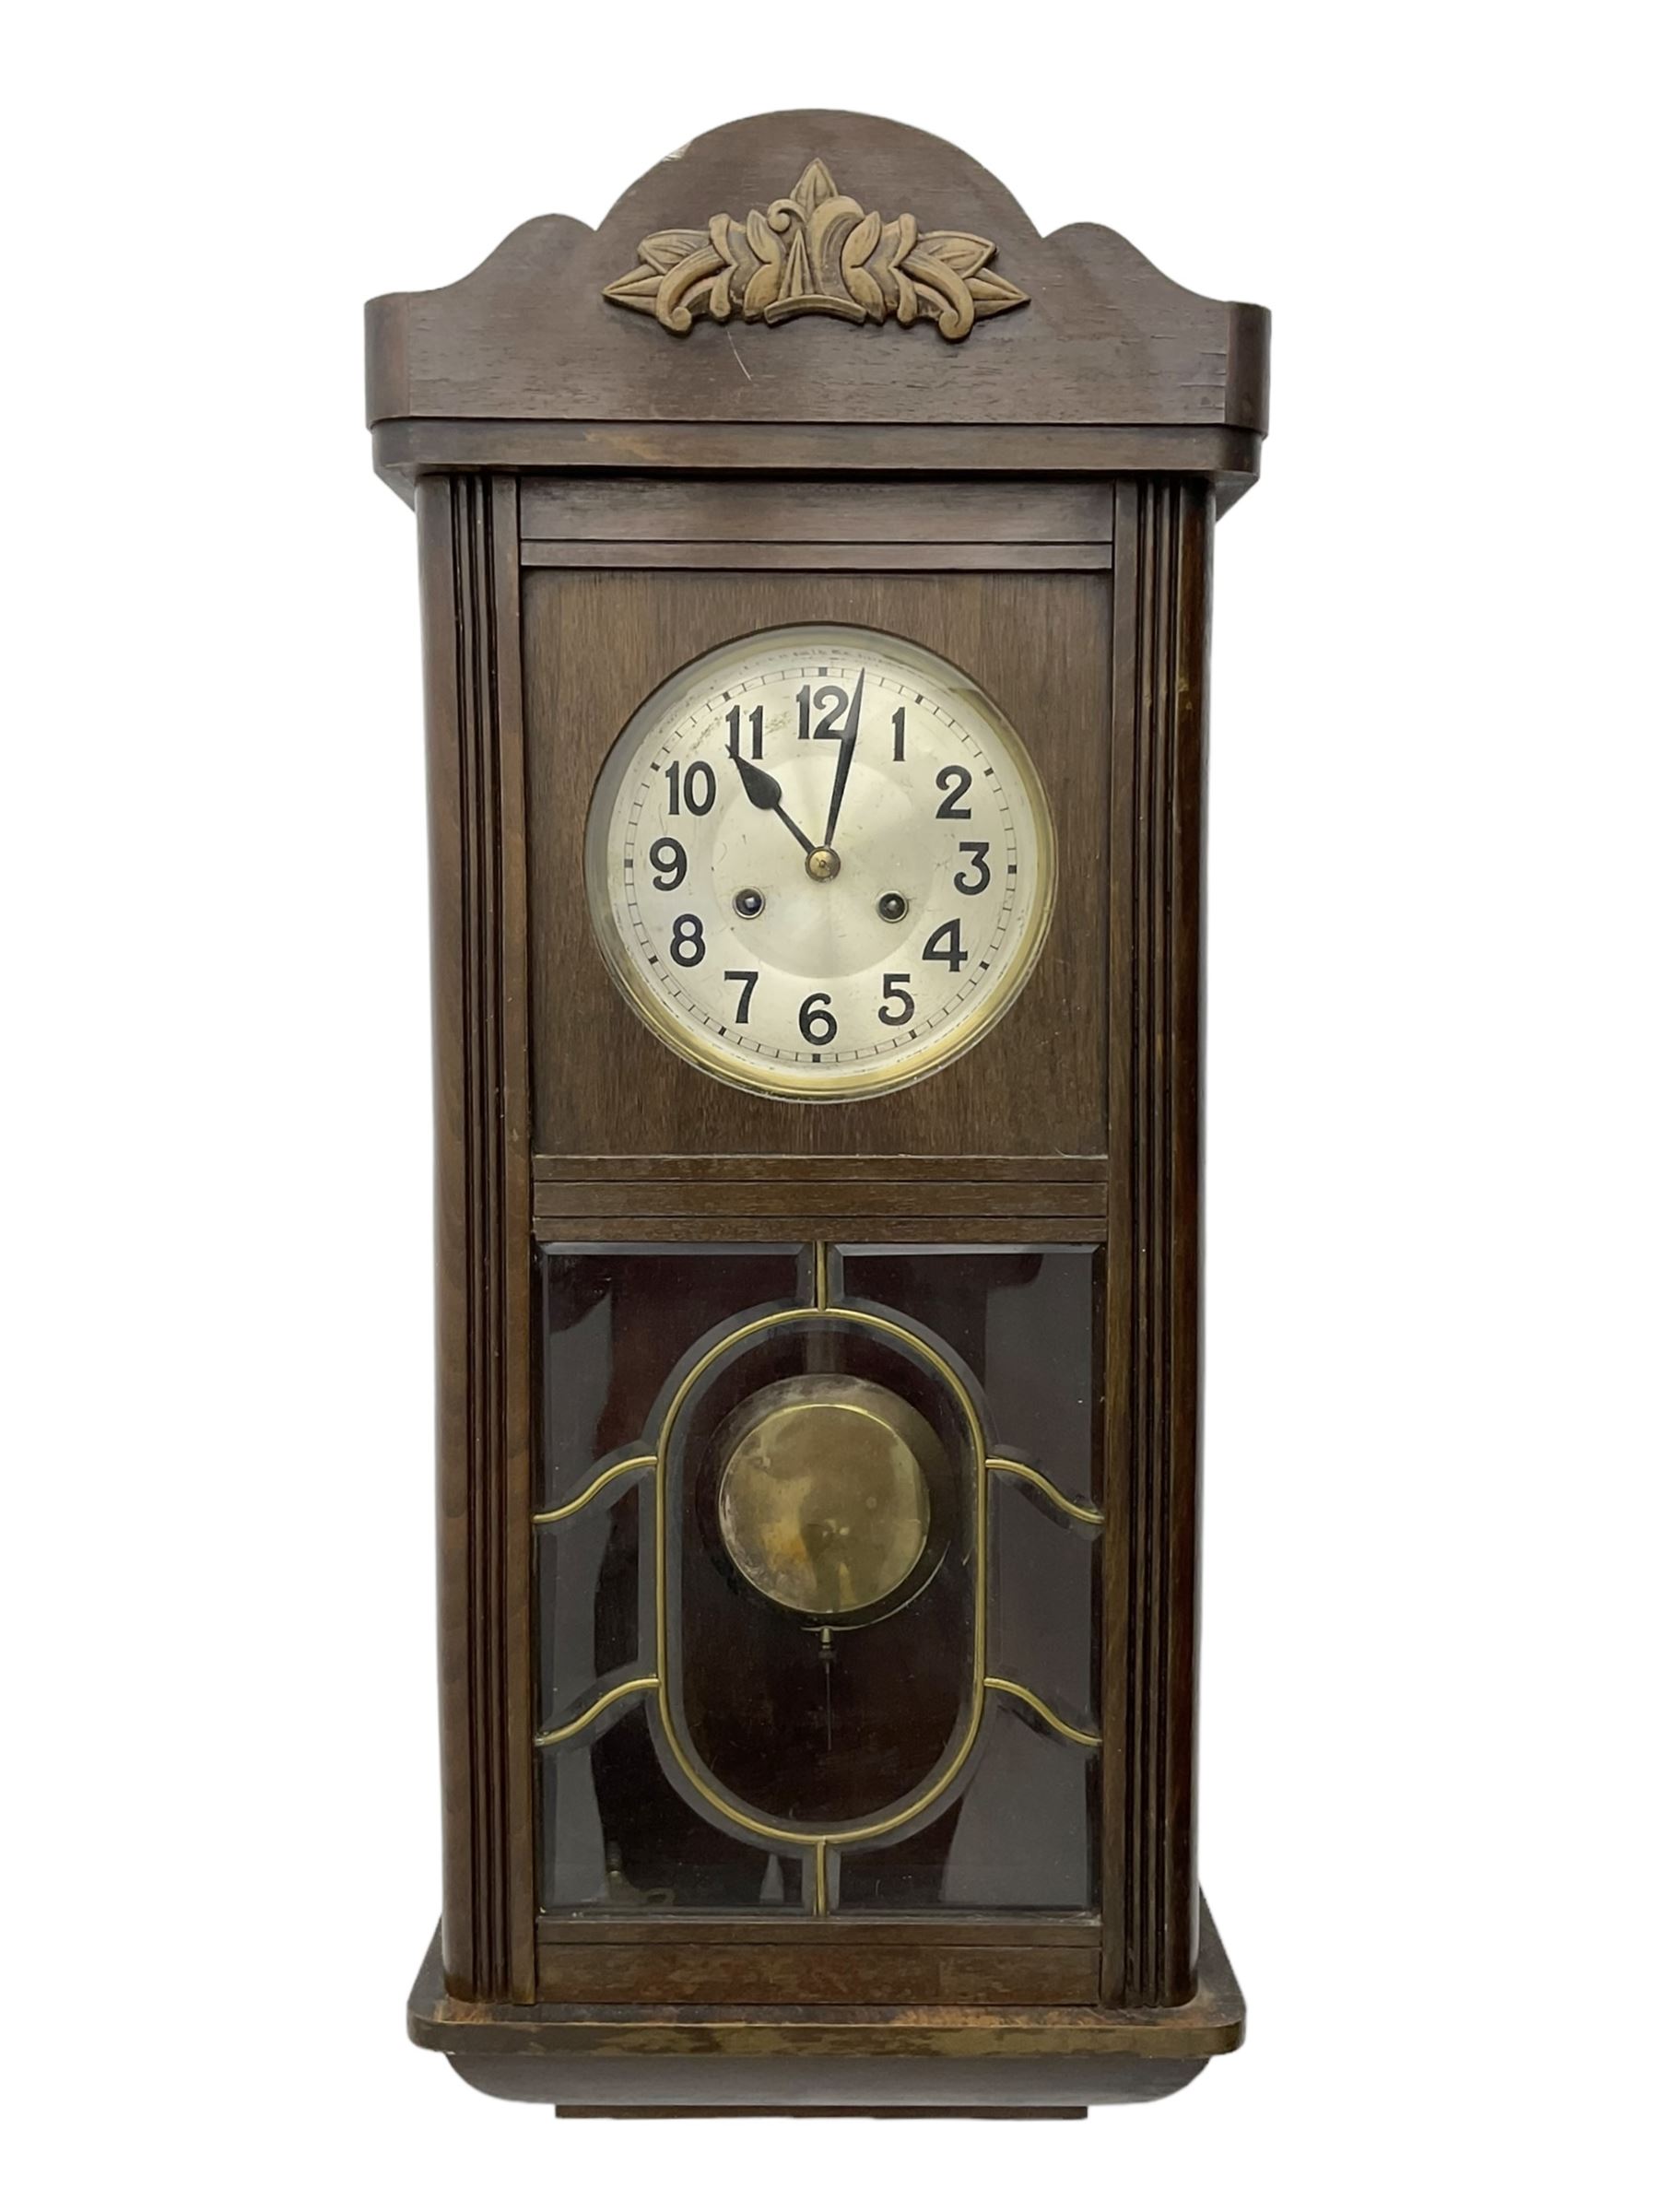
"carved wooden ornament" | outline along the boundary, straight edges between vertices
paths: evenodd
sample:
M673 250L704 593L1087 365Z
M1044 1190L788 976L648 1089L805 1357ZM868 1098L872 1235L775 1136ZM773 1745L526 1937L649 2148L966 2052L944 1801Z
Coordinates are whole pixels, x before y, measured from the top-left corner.
M639 265L604 289L613 303L654 315L665 329L683 336L700 314L724 324L735 311L747 321L777 324L808 312L879 324L890 314L905 328L924 317L949 341L965 339L978 319L1028 304L1028 296L985 265L997 251L993 241L967 233L945 230L919 232L915 216L906 213L889 223L839 190L824 162L813 159L788 195L738 222L727 213L715 214L704 230L666 229L641 241Z

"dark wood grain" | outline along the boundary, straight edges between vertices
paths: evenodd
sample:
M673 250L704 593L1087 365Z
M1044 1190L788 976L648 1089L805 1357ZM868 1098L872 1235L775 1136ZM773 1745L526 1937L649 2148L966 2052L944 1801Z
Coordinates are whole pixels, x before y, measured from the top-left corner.
M1263 310L1206 299L1174 283L1116 232L1077 223L1044 240L998 180L947 142L877 118L806 110L727 125L695 139L631 186L595 230L557 215L524 223L471 274L441 290L388 295L368 306L368 419L455 418L598 422L1022 424L1230 427L1258 433L1266 428L1266 317ZM700 322L684 339L604 300L604 287L636 265L640 241L652 232L700 229L721 209L742 217L785 195L815 158L866 208L994 241L997 271L1030 295L1028 306L977 324L964 343L947 345L933 331L806 317L782 324ZM1018 382L1020 412L1011 415L1008 389Z
M1107 1883L1124 1899L1121 1959L1108 1945L1107 1991L1135 2004L1182 2004L1192 1992L1199 1932L1194 1818L1197 1524L1201 1369L1201 1066L1206 667L1213 508L1207 487L1156 480L1120 488L1112 902L1112 1194L1107 1312L1107 1453L1121 1479L1109 1486L1104 1701L1108 1745L1123 1748L1104 1762Z
M615 2107L849 2110L935 2107L1018 2109L1129 2101L1167 2095L1189 2083L1210 2056L1238 2048L1245 2030L1243 2000L1212 1922L1204 1912L1194 1996L1183 2006L1161 2008L1063 2006L643 2006L592 2004L478 2005L457 2000L444 1990L436 1938L409 1996L408 2025L413 2041L446 2053L474 2086L513 2099Z
M531 881L531 1022L538 1152L608 1153L634 1144L641 1154L1080 1154L1104 1150L1104 997L1106 762L1110 722L1108 582L1084 576L809 577L539 572L524 581ZM582 891L587 797L607 751L636 704L698 652L762 627L815 620L862 623L916 641L963 668L1013 720L1047 786L1058 836L1056 911L1048 947L1018 1001L970 1056L906 1091L856 1103L804 1103L753 1097L711 1080L645 1030L611 982L592 935Z
M1262 437L1254 431L1219 427L1174 428L1133 424L1060 426L1010 421L962 427L865 422L789 424L663 421L484 421L424 418L378 421L372 441L376 469L406 499L421 474L469 470L484 465L524 471L700 472L728 470L796 476L834 469L855 478L873 475L1065 476L1098 478L1146 472L1195 474L1214 482L1222 512L1255 482L1260 469ZM1017 406L1020 382L1013 378L1010 397Z
M661 1942L595 1946L569 1943L542 1947L538 1955L538 1995L551 2003L665 2004L707 2001L729 2005L852 2004L1093 2005L1098 1996L1099 1965L1095 1949L1021 1944L1015 1930L1004 1946L912 1942L867 1933L864 1945L665 1945Z
M1111 486L1102 480L973 483L947 477L847 482L837 477L659 479L592 476L526 478L520 503L526 560L546 545L637 542L661 548L672 543L797 544L808 517L811 541L822 559L849 545L862 548L882 544L1107 547L1111 541L1114 510Z
M580 1910L542 1915L536 1923L536 1941L542 1948L568 1943L585 1947L613 1944L628 1947L649 1941L688 1947L702 1943L726 1947L753 1944L819 1948L866 1947L884 1939L912 1946L1058 1947L1092 1954L1099 1948L1100 1924L1098 1915L1084 1912L1002 1914L964 1912L917 1918L891 1912L878 1918L851 1912L816 1920L778 1912L643 1920L636 1915L614 1918Z
M999 1216L912 1215L781 1214L735 1206L723 1212L678 1217L610 1215L603 1218L603 1238L629 1241L715 1241L753 1238L860 1244L986 1244L1055 1241L1088 1243L1103 1240L1109 1230L1107 1215ZM602 1234L596 1217L537 1213L534 1222L535 1234L541 1242L581 1241Z
M771 1182L738 1189L700 1180L663 1176L630 1181L562 1182L536 1185L535 1207L567 1217L665 1218L710 1215L712 1192L730 1196L743 1210L787 1217L854 1218L900 1211L916 1218L938 1215L1026 1218L1104 1212L1105 1182L975 1182L966 1177L954 1183L838 1180L830 1185Z
M1194 2000L1180 2008L1105 2008L1078 2004L1054 2006L765 2005L596 2006L592 2000L514 2006L471 2004L437 1993L424 1971L410 1996L411 2037L423 2047L468 2055L595 2056L640 2060L695 2053L803 2059L813 2068L840 2057L978 2062L1004 2055L1052 2060L1078 2056L1206 2057L1239 2048L1243 2039L1243 2006L1235 1983L1218 1984L1201 1970ZM629 2065L621 2094L641 2094L650 2079L649 2067ZM1041 2101L1041 2089L1035 2082L1023 2097L1009 2101Z
M524 563L529 568L690 569L745 572L752 571L871 573L941 573L959 571L1093 571L1112 567L1110 546L986 543L874 543L825 546L771 541L754 544L524 542Z
M411 2031L486 2089L587 2111L1051 2110L1171 2092L1242 2036L1242 2002L1197 1891L1194 1823L1200 1451L1205 700L1213 521L1256 477L1266 418L1266 315L1182 291L1112 232L1083 225L1041 239L1002 185L942 141L870 118L818 112L760 118L709 134L641 180L595 232L557 217L526 224L459 285L370 303L369 392L377 466L419 512L432 873L443 1931L411 2003ZM1100 1914L901 1919L535 1915L532 1799L532 1258L535 1242L1096 1245L1094 1461L1074 1486L1100 1499ZM582 877L585 814L600 763L635 706L699 652L771 624L861 622L912 639L968 670L1020 729L1051 796L1059 838L1057 923L1026 992L971 1053L910 1089L852 1105L750 1098L682 1062L642 1027L613 986L592 938ZM647 234L768 204L817 156L869 207L985 236L1030 303L947 345L928 327L699 323L684 340L601 298Z
M428 728L434 1012L441 1694L445 1811L444 1958L452 1989L478 1997L525 1996L534 1991L533 1859L529 1787L529 1371L530 1218L528 1058L522 988L525 943L522 714L517 673L517 505L514 481L476 477L425 481L418 507Z
M1103 1155L978 1156L960 1154L930 1157L859 1155L851 1157L733 1154L640 1156L628 1154L535 1155L531 1165L535 1183L556 1189L561 1182L634 1182L662 1175L703 1184L744 1184L809 1180L816 1184L875 1181L909 1183L938 1182L1101 1183L1108 1164Z

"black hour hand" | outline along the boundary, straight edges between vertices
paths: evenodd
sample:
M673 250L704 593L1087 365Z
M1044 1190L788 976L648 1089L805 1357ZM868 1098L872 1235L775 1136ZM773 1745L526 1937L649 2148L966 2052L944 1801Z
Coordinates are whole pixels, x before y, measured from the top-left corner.
M775 810L779 808L782 797L781 787L775 779L763 769L743 757L735 742L730 749L747 796L752 805L763 810Z
M773 812L809 854L815 849L810 840L782 807L781 787L775 778L762 768L743 757L734 743L730 750L747 797L759 810Z

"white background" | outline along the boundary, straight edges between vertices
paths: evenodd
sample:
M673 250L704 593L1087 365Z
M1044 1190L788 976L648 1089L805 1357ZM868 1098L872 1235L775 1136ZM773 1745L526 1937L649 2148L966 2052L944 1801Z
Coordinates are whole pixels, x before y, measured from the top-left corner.
M1085 2201L1302 2206L1628 2205L1646 2196L1653 1856L1648 1644L1653 1527L1653 441L1651 188L1634 8L807 5L108 7L32 9L8 66L4 937L6 966L4 1941L7 2191L18 2206L782 2202L804 2207ZM436 1914L424 829L412 518L372 476L360 415L361 299L453 280L533 212L598 218L660 153L740 113L801 103L881 111L955 139L998 171L1041 227L1107 221L1187 286L1274 309L1274 425L1262 483L1220 529L1214 662L1204 1878L1252 2005L1250 2042L1178 2099L1064 2129L729 2123L618 2131L485 2100L403 2038L401 2002Z

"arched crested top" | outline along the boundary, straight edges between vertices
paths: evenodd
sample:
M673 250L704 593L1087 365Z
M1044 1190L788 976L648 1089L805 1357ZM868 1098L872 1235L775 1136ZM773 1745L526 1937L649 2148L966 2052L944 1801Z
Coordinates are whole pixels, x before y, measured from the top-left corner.
M1177 286L1113 230L1081 223L1041 238L1013 196L983 168L944 140L891 122L829 110L754 117L711 131L657 164L622 195L596 229L557 215L522 224L471 274L439 290L385 295L368 306L368 418L634 423L832 423L1147 426L1265 431L1268 320L1264 310L1213 300Z

